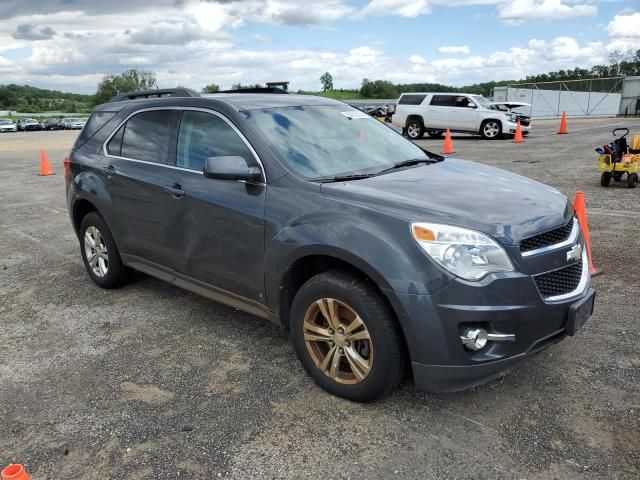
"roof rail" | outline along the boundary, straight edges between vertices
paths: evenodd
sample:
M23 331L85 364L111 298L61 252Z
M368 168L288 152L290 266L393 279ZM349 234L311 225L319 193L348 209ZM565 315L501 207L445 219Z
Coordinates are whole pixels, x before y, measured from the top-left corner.
M179 87L180 88L159 89L147 90L123 93L116 95L109 100L109 103L130 100L145 98L176 97L198 97L201 95L190 89Z

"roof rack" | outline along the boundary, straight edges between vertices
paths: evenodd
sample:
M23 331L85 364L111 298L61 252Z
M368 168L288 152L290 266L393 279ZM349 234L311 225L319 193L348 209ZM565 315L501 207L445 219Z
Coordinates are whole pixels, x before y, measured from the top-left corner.
M199 97L200 95L194 91L186 88L170 88L168 89L158 89L129 92L116 95L109 100L109 103L130 100L145 98L175 97Z
M288 94L289 92L281 88L275 87L245 87L237 89L225 90L217 92L215 93L248 93L271 94Z

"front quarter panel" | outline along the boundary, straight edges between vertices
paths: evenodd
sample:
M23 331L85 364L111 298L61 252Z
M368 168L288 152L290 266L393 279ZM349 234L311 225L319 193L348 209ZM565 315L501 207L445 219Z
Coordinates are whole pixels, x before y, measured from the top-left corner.
M295 187L282 182L271 185L267 194L265 244L266 293L269 305L276 309L279 289L285 272L298 259L312 255L325 255L335 257L351 264L362 271L384 291L414 294L433 294L450 282L452 278L430 262L411 236L408 219L372 209L323 197L317 185Z

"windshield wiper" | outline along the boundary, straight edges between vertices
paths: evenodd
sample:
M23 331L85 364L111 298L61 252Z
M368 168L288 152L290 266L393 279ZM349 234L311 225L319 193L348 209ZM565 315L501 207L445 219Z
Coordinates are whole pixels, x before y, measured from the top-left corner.
M388 172L394 170L423 163L430 164L437 163L443 160L434 159L428 158L426 159L412 159L399 162L390 167L384 169L376 173L376 175L380 175Z
M377 175L377 173L368 173L366 174L362 174L342 175L321 179L317 181L331 182L335 182L355 180L364 179Z

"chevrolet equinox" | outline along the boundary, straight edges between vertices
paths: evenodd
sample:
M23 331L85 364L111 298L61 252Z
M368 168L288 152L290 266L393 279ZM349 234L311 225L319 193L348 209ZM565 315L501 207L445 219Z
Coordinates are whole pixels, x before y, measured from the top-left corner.
M553 188L502 170L425 151L384 124L341 102L312 96L258 93L199 95L183 88L121 95L96 108L65 161L66 191L70 216L88 275L102 289L123 285L132 268L274 322L289 332L298 357L308 374L326 391L356 401L370 401L396 388L408 368L418 389L437 392L463 390L492 380L580 328L592 313L595 292L591 289L587 255L579 223L567 198Z

